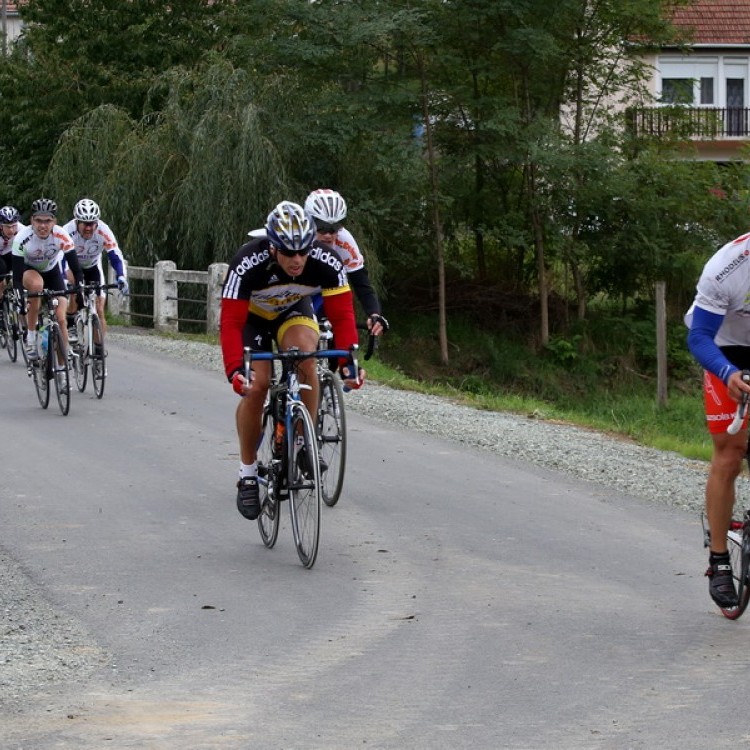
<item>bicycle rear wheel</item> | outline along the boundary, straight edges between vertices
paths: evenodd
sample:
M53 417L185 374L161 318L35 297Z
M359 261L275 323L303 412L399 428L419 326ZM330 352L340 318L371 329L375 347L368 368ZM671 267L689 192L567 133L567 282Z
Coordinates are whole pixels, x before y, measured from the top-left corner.
M259 533L264 544L267 548L273 548L278 538L280 514L279 501L279 488L277 484L273 462L273 437L274 425L270 405L266 405L263 416L263 426L257 452L259 490L260 494L261 512L258 518Z
M49 334L49 350L48 355L56 392L59 407L63 417L69 413L70 403L70 386L69 369L67 355L60 331L56 326L51 326Z
M77 388L79 392L84 392L87 384L90 355L88 348L88 328L84 326L79 314L76 318L76 323L77 343L71 346L72 350L72 367Z
M95 393L98 399L101 399L103 395L107 373L106 364L106 353L103 329L98 315L92 314L90 320L90 324L92 328L92 338L94 350L91 354L91 368L92 380Z
M317 555L319 543L322 498L316 434L310 416L304 405L298 402L289 404L291 411L291 429L288 435L289 446L288 477L288 490L292 530L298 555L303 565L309 569L314 565Z
M321 476L323 500L331 508L338 502L342 490L346 465L347 443L346 419L342 386L335 374L329 370L325 370L320 377L320 402L318 414L318 439L320 458L327 467Z
M727 545L731 560L732 568L738 595L738 606L731 608L720 608L723 615L727 618L733 620L738 619L745 611L750 601L750 582L748 578L750 571L750 520L746 517L744 522L733 520L727 535Z

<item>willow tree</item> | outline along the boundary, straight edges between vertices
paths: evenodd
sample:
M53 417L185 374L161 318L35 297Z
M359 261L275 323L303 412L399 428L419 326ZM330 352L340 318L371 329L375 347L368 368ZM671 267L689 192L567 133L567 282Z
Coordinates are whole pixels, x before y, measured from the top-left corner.
M173 259L180 267L203 268L215 260L227 260L245 239L248 230L260 225L274 204L289 195L284 165L265 132L255 100L254 88L247 74L218 59L190 71L176 68L159 77L149 91L149 113L136 122L120 109L104 106L79 119L64 133L50 166L47 182L67 206L84 192L102 204L108 220L119 235L131 262L150 265L157 259ZM105 143L101 153L96 146Z

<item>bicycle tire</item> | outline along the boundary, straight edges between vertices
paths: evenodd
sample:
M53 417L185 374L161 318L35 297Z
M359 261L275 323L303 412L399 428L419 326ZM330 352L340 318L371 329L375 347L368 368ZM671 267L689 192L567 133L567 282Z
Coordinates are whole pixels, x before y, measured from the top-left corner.
M317 558L319 542L322 500L322 494L316 435L312 420L305 406L299 402L293 402L289 404L291 429L287 430L288 438L287 452L288 460L288 493L292 532L299 559L306 568L312 568Z
M11 362L16 362L18 358L18 351L19 347L23 349L22 335L19 323L17 319L17 315L15 311L10 311L9 317L7 318L8 322L9 340L7 351Z
M18 355L18 342L19 334L17 329L17 325L12 307L6 295L3 295L3 326L6 342L5 347L11 362L16 362Z
M727 534L727 547L729 552L738 595L738 606L730 608L720 607L720 611L727 619L734 620L739 619L745 611L750 601L750 582L748 578L750 570L750 529L747 518L744 523L733 521Z
M275 480L273 460L273 445L274 423L270 405L266 405L263 415L263 425L257 451L258 477L261 508L261 512L257 520L260 535L264 545L268 548L273 548L278 538L280 520L279 489Z
M339 380L333 372L325 369L320 376L320 400L317 429L320 457L327 467L321 476L323 500L327 506L332 507L339 501L343 485L346 466L347 444L346 418L343 389Z
M100 319L97 314L92 314L89 321L92 331L92 339L94 350L91 354L91 371L92 381L95 393L98 399L101 399L104 393L105 383L107 375L106 362L106 355L104 335Z
M70 407L70 375L67 354L60 330L54 325L50 327L49 336L48 365L55 388L58 404L62 415L67 417Z
M80 315L76 315L76 326L77 342L72 348L73 354L72 358L74 377L78 391L83 393L87 385L90 356L88 340L88 327L84 325Z
M2 312L2 320L0 323L0 348L7 349L10 338L9 333L9 327L8 308L5 294L3 294L1 301L0 312Z
M32 378L40 405L45 409L48 408L50 397L50 388L48 367L49 359L47 352L42 352L37 359L29 362Z

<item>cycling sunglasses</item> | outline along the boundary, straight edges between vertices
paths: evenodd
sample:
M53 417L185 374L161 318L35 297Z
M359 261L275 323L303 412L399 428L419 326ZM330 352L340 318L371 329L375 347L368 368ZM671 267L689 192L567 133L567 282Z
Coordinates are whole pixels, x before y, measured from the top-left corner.
M335 234L342 228L342 224L338 223L332 224L316 220L316 229L318 233L325 234Z
M303 249L297 250L290 250L285 247L280 247L276 245L273 245L279 253L286 257L293 257L296 255L305 256L309 254L311 248L309 247Z

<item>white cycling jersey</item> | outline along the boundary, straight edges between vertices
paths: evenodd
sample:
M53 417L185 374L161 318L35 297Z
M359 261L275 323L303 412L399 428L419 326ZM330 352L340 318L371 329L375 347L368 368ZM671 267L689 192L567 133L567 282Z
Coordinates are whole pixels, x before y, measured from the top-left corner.
M332 244L348 273L361 269L365 266L364 258L353 235L346 228L341 228L337 233L334 241ZM251 230L247 235L252 238L266 238L266 232L265 228Z
M706 264L697 285L697 292L693 303L683 318L689 328L692 322L693 312L696 306L715 314L723 315L724 319L714 340L717 346L750 346L750 232L726 244L715 253Z
M124 265L124 259L114 234L108 225L100 219L91 239L84 239L77 229L77 223L75 219L65 224L63 228L70 236L75 246L76 254L82 269L97 267L101 268L101 256L105 251L109 256L113 253L119 258L120 262Z
M27 227L20 222L17 222L17 234L13 237L9 239L7 238L0 232L0 255L4 255L11 254L13 242L16 236Z
M26 227L15 236L12 247L12 253L14 257L21 257L28 266L42 273L49 271L62 261L64 253L74 250L74 244L69 234L60 225L55 225L47 239L41 239L35 234L31 226Z

